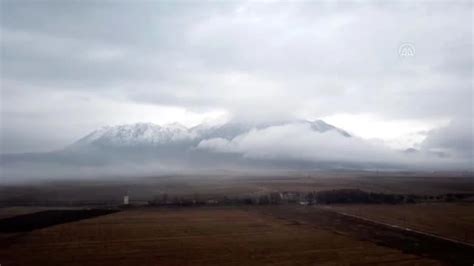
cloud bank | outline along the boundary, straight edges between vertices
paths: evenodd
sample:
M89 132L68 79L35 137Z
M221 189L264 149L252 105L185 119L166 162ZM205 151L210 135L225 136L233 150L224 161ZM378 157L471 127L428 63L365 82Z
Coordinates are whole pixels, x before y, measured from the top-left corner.
M416 134L418 143L423 140L411 129L411 124L421 124L430 130L439 126L438 120L472 119L472 1L429 2L413 3L406 1L383 3L369 1L359 2L310 1L304 2L250 2L246 1L183 3L172 3L157 1L112 2L92 1L85 3L50 1L5 1L1 3L1 142L2 152L48 151L62 147L100 126L140 122L166 123L176 121L192 126L222 112L240 120L313 119L347 113L374 115L378 122L411 121L400 130L400 143ZM398 53L400 45L406 42L412 43L416 49L414 57L402 58ZM363 125L356 125L353 133L366 132ZM380 133L379 139L389 138Z
M461 152L471 152L468 154L446 153L441 156L428 146L432 147L433 143L438 139L438 132L433 132L427 139L422 150L414 152L410 152L392 149L379 142L365 140L355 137L344 137L334 131L330 131L318 134L314 134L308 125L296 124L276 126L259 130L255 129L247 133L238 136L231 140L216 138L204 140L199 143L198 148L221 153L235 153L247 158L257 159L305 161L316 162L329 162L352 163L358 165L362 164L372 168L382 168L422 170L457 169L472 170L472 135L467 132L462 133L471 139L465 139L466 145L459 147L458 138L454 138L456 144L443 142L448 150L456 150L461 147ZM450 128L445 128L440 131L448 131ZM440 136L446 136L442 132Z

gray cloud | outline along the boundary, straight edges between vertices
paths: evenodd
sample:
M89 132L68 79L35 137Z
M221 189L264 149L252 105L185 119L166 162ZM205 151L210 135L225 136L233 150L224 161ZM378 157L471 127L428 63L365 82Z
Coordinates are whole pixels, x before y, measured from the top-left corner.
M117 116L125 117L127 112L114 113L117 109L137 110L141 105L172 106L200 114L212 110L225 110L237 118L266 120L298 117L313 118L340 113L370 113L386 119L411 119L426 120L440 118L472 121L472 1L410 3L405 1L385 3L371 2L285 2L255 3L246 1L190 3L155 2L151 1L114 3L89 1L85 3L52 1L1 1L1 8L1 136L1 150L9 152L45 150L61 147L102 125L121 121ZM413 58L399 58L398 49L402 42L412 42L417 49ZM147 121L153 118L144 113L142 120Z

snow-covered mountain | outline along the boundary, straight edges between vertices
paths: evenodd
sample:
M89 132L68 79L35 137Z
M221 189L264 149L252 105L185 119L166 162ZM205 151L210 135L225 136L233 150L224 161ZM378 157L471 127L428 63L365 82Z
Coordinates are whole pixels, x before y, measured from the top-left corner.
M148 170L158 168L178 172L186 169L190 171L225 169L281 169L324 168L327 162L316 163L292 157L287 160L280 157L256 158L245 156L239 149L223 152L209 147L209 143L224 143L229 147L233 147L240 140L260 134L294 128L299 130L303 129L304 134L330 138L353 139L348 133L321 120L310 121L304 120L292 120L263 123L248 123L233 121L221 125L207 124L202 124L189 128L177 123L164 125L160 125L149 123L140 123L105 127L98 129L60 150L43 153L1 154L0 163L7 175L35 175L39 173L61 175L75 174L80 175L93 169L100 169L108 173L108 171L133 174L133 169ZM277 141L276 146L287 141L283 139ZM294 140L295 136L288 136L290 142ZM135 168L129 170L129 165Z
M347 169L414 169L423 168L422 162L425 155L422 151L409 150L405 152L393 151L381 146L350 135L345 131L321 120L310 121L306 120L287 120L262 123L248 123L233 121L219 125L202 124L189 128L179 124L158 125L150 123L141 123L103 127L92 132L63 149L44 153L0 154L0 166L3 171L0 175L10 178L36 176L49 177L53 175L60 177L69 176L128 175L169 173L227 171L291 171ZM441 157L430 158L429 162Z
M188 128L178 123L174 123L165 125L160 125L149 123L141 123L113 126L107 126L92 132L71 145L70 148L78 148L86 146L107 147L154 147L176 145L182 146L187 145L191 148L206 139L219 138L230 140L240 135L245 134L254 129L263 129L271 127L297 124L309 126L315 134L333 131L345 137L351 137L348 133L321 120L310 121L306 120L293 120L268 123L249 124L238 122L231 122L220 125L213 125L201 124L192 128Z
M194 139L196 136L193 132L184 126L178 123L175 123L162 126L150 123L137 123L135 124L131 124L115 126L107 126L94 131L76 142L73 146L89 145L112 146L132 146L161 145L176 142L181 142Z

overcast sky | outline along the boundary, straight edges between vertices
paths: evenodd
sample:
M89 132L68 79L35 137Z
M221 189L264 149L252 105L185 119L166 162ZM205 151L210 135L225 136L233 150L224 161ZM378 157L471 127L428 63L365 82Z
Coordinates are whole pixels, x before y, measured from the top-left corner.
M424 1L350 2L300 1L296 2L254 1L203 2L193 1L117 1L1 1L1 152L47 151L61 148L101 126L140 122L166 123L179 122L189 126L213 119L269 120L295 118L312 119L320 118L365 139L378 139L391 147L402 148L427 146L459 149L472 155L473 95L473 1Z

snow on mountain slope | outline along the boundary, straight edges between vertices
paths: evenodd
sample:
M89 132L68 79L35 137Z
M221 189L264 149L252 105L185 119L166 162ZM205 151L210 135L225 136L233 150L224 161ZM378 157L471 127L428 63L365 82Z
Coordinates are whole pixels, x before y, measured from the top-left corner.
M230 140L255 128L259 129L288 124L308 124L312 130L319 133L323 133L331 130L335 130L344 137L351 137L348 133L343 130L328 124L321 120L312 121L302 120L294 120L252 125L248 124L232 122L216 126L210 126L203 124L190 128L177 123L169 124L162 126L150 123L138 123L134 124L104 127L93 132L76 142L73 146L95 145L102 146L157 146L176 143L182 144L187 142L191 145L196 144L202 140L214 138L224 138Z
M177 123L165 125L162 126L150 123L137 123L135 124L104 127L89 134L75 143L75 145L86 145L119 146L150 145L158 145L194 139L195 136L189 129L182 125Z
M252 124L234 121L219 125L203 124L190 128L178 124L158 125L150 123L141 123L104 127L94 131L76 142L62 149L45 153L19 154L2 154L0 164L4 169L8 166L13 175L24 175L44 171L49 175L49 169L61 168L64 174L76 173L81 174L95 168L105 171L129 171L128 167L143 169L158 167L163 170L175 171L203 169L210 170L217 169L277 169L281 170L300 169L364 169L385 168L390 169L423 168L434 160L440 160L441 156L432 157L423 165L425 158L423 152L402 153L390 150L385 147L351 136L345 131L319 120L312 121L304 120L291 120ZM360 158L371 158L366 160Z

